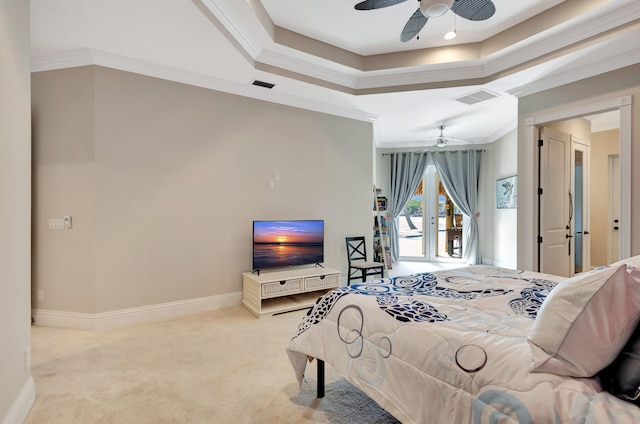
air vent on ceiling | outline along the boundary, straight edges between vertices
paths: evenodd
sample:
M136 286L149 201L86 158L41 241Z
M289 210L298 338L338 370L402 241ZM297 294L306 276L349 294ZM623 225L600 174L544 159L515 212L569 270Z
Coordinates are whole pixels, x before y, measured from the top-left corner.
M498 96L498 94L490 92L490 91L483 89L477 91L452 99L469 105L470 105L489 100Z
M258 80L254 80L252 83L252 85L258 86L270 89L274 87L276 85L274 84Z

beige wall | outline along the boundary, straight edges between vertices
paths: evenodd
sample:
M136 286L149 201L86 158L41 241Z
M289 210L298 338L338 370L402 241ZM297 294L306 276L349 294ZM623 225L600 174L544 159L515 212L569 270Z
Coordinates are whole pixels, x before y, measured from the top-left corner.
M34 307L57 310L58 306L75 305L70 311L86 313L93 312L94 286L86 283L93 281L95 264L94 253L95 175L94 130L94 67L80 67L65 70L34 74L32 78L32 106L34 135L33 156L34 205L33 278L32 302ZM48 230L48 219L61 218L72 215L72 230ZM38 300L38 291L41 291L42 300Z
M253 219L325 219L325 265L346 271L345 235L371 234L373 155L371 124L99 67L88 67L33 74L34 102L38 108L34 125L37 162L35 244L37 251L35 289L44 291L44 301L35 300L37 308L60 311L99 313L175 301L241 292L241 273L251 269L251 236ZM47 218L73 215L73 230L47 230ZM271 191L267 188L276 171L281 175Z
M607 234L609 226L608 211L609 206L608 165L608 159L609 155L619 154L619 144L620 130L614 130L598 132L592 134L592 141L590 151L590 177L591 220L590 232L591 244L591 266L601 266L608 264L607 255Z
M21 0L3 0L0 4L0 103L0 229L0 423L18 423L23 421L35 398L35 393L30 369L25 362L25 349L30 348L30 210L31 204L30 84L29 79L30 66L29 47L29 2Z
M546 126L569 135L576 136L584 140L591 140L591 122L583 118L576 118L563 121L552 123Z
M525 169L525 164L536 158L527 157L530 150L526 148L526 125L527 119L545 115L559 113L564 110L572 110L582 107L616 99L626 96L632 96L634 102L631 111L632 163L639 163L640 159L640 111L638 104L640 97L640 65L635 65L586 79L570 84L520 98L518 104L518 169ZM631 166L631 255L640 254L640 223L638 219L640 208L640 185L632 183L640 180L640 168ZM525 249L523 237L518 237L518 263L521 268L525 262ZM526 227L534 224L525 221L523 216L519 214L518 223L518 234L524 234ZM526 193L528 197L533 193Z

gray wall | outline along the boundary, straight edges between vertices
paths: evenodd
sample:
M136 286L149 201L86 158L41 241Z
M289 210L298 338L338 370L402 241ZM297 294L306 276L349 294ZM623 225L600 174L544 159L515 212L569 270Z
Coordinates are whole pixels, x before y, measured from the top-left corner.
M517 268L517 256L514 248L517 242L517 209L497 209L496 204L496 180L517 174L517 131L513 130L493 143L486 145L486 151L483 155L481 171L479 194L483 206L479 220L481 253L483 257L483 263L510 268Z
M631 66L542 92L520 98L518 105L518 141L523 148L519 149L518 166L523 167L526 162L531 160L526 154L526 147L522 144L526 142L525 132L526 120L529 118L598 103L630 95L633 97L631 138L632 142L632 156L631 161L634 165L640 162L640 108L638 104L640 97L640 65ZM640 180L640 167L632 166L631 173L631 255L640 255L640 185L632 183ZM518 239L518 264L524 264L524 240ZM518 233L523 234L525 230L525 225L531 225L519 217L518 222Z
M325 219L325 265L346 271L345 235L371 233L373 153L371 124L100 67L86 67L33 74L35 189L34 249L36 253L34 291L43 290L44 300L33 299L39 309L88 313L97 313L241 291L241 273L251 269L251 236L253 219ZM47 219L73 215L72 230L47 230ZM267 187L276 172L281 174L272 191Z
M33 402L35 394L30 368L25 366L25 351L30 345L30 215L31 199L30 87L29 72L30 68L29 45L29 2L21 0L3 0L0 4L0 87L0 173L0 276L0 422L7 423L22 422Z

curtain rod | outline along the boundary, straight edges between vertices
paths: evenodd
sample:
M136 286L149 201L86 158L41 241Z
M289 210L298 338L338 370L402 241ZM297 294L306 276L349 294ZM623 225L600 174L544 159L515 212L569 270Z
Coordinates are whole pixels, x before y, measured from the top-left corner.
M380 155L385 156L390 155L396 153L405 153L420 154L424 153L445 152L451 152L455 153L460 152L467 152L472 150L441 150L439 151L433 151L413 152L408 151L406 152L401 152L383 153ZM486 152L486 150L482 149L479 149L474 151L478 152Z

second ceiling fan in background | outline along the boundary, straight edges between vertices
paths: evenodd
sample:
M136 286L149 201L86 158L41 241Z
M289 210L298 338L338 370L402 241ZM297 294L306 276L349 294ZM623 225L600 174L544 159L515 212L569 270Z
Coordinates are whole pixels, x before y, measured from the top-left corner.
M457 138L449 137L444 136L444 132L445 126L440 124L439 128L440 132L439 136L430 137L431 140L436 140L435 146L439 147L443 147L449 144L449 143L454 144L471 144L471 141Z
M401 33L400 38L402 42L406 42L417 36L430 18L440 17L450 10L454 12L457 16L473 21L482 21L488 19L494 15L496 9L492 0L419 0L420 6L409 19L406 24ZM370 10L384 8L404 2L408 0L365 0L355 5L355 10Z

